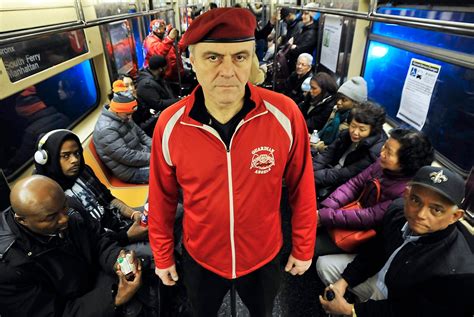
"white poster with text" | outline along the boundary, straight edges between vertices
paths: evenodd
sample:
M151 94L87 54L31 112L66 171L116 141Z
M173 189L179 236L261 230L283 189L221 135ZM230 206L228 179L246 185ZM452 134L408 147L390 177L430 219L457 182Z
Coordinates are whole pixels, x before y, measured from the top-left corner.
M442 66L413 58L412 57L408 70L402 92L399 110L397 114L397 118L401 119L417 129L421 130L425 124L434 87Z
M336 73L337 66L338 60L340 43L341 39L341 35L343 24L343 18L338 16L326 15L324 24L322 44L321 51L321 57L320 62L326 67L333 72Z

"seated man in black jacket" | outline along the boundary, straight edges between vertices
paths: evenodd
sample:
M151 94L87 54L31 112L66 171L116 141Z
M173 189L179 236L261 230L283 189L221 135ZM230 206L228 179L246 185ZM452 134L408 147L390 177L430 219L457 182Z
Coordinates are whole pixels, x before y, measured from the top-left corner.
M150 136L152 136L154 127L158 116L153 116L154 113L158 113L179 100L180 99L175 97L170 86L163 77L167 66L166 60L163 56L155 55L150 58L148 67L140 71L137 80L137 90L138 108L133 117L134 121Z
M117 261L125 255L118 245L103 235L94 227L86 226L82 218L75 212L69 210L64 193L56 182L44 176L34 175L19 181L11 191L11 208L7 209L0 217L0 313L2 317L19 316L116 316L118 307L124 305L134 296L141 284L141 264L132 256L135 267L134 273L129 281L117 267Z
M463 216L464 211L459 208L464 197L464 182L461 177L445 168L425 166L417 172L406 191L404 197L392 203L384 218L383 227L379 229L377 235L359 255L332 255L320 257L317 263L317 271L324 283L331 284L326 289L324 298L320 295L320 301L324 309L329 313L363 317L368 316L472 316L474 309L472 298L474 291L474 257L466 239L456 226L456 222ZM348 287L363 301L352 306L342 297ZM334 299L329 300L328 290L333 290Z

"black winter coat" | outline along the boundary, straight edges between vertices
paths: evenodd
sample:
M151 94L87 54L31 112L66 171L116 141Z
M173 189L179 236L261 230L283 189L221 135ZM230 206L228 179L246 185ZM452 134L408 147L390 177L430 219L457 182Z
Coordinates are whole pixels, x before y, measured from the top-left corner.
M295 36L294 41L294 45L296 45L296 49L290 49L287 56L290 61L290 64L293 65L295 64L297 59L300 54L305 53L312 55L315 48L316 48L318 35L318 22L313 22L312 24L303 26L301 32Z
M115 316L114 299L113 291L116 287L117 279L113 267L120 251L119 247L113 242L98 232L98 228L93 229L84 222L77 213L70 215L68 227L63 238L56 236L51 238L47 241L43 241L23 227L15 222L12 209L8 209L0 216L0 313L2 317L14 316L18 317L25 316L75 316L79 317L94 316Z
M331 113L336 103L336 95L332 95L326 96L312 107L311 106L311 96L312 95L308 94L304 101L300 104L300 108L303 114L306 121L309 133L311 133L315 130L320 131L324 126L328 120Z
M361 172L374 162L375 162L380 155L381 149L387 139L387 135L383 131L376 135L370 136L361 141L357 148L348 154L345 160L343 168L334 168L338 163L342 156L352 143L348 130L341 131L337 139L322 152L316 155L313 159L313 168L315 176L316 187L336 187L344 183Z
M376 301L370 300L363 303L355 303L355 310L358 317L377 317L381 316L394 317L419 317L472 316L474 312L474 304L472 298L474 291L474 255L465 238L456 225L452 224L443 230L421 236L417 241L408 243L397 253L387 271L385 281L388 291L388 299ZM377 229L378 235L369 242L361 253L347 266L342 275L351 288L356 286L380 271L394 251L402 245L403 239L401 230L406 222L403 211L403 198L394 201L384 216L383 226Z
M151 116L149 110L152 109L156 111L161 111L178 101L179 99L175 97L172 90L167 82L163 78L155 79L148 69L144 69L139 72L137 80L137 89L138 109L134 115L134 119L137 124L139 124L147 120Z
M300 77L295 73L297 72L292 72L290 76L288 78L285 83L285 95L286 95L292 99L296 104L300 103L304 98L303 92L301 89L301 87L303 83L306 78L311 77L311 71L309 71L309 72L301 77Z

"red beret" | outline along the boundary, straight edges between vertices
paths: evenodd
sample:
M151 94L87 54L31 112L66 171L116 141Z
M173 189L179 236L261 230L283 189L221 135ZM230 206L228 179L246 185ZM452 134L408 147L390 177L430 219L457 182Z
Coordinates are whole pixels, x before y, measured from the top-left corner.
M210 10L196 18L184 34L181 42L184 47L201 42L241 42L253 40L256 26L256 19L249 9L233 8L219 8Z

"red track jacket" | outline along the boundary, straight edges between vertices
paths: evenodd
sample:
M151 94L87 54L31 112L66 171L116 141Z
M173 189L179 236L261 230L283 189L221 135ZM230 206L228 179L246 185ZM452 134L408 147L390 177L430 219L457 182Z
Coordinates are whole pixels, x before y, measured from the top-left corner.
M237 126L228 150L215 129L190 118L189 113L194 103L194 93L163 111L159 118L153 137L149 190L149 237L157 267L164 269L174 264L173 249L173 227L178 196L178 185L183 191L184 214L183 227L183 242L190 255L203 267L227 279L243 276L263 266L275 257L282 245L280 202L283 177L289 190L289 197L292 210L292 255L299 260L308 260L313 257L317 216L314 180L307 130L304 119L299 109L289 97L250 85L251 98L256 105Z

